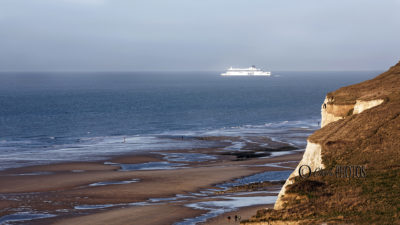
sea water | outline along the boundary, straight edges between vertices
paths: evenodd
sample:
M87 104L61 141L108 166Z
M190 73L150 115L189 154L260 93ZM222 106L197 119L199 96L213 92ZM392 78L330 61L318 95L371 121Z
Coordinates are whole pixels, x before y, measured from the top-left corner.
M0 73L0 169L73 160L96 160L106 156L128 153L134 151L159 151L171 149L183 149L214 146L219 143L197 139L201 136L263 136L300 146L304 145L306 136L319 127L321 103L327 93L343 86L359 82L376 76L380 72L276 72L270 77L221 77L218 72L167 72L83 73ZM232 144L232 149L242 145L240 141Z

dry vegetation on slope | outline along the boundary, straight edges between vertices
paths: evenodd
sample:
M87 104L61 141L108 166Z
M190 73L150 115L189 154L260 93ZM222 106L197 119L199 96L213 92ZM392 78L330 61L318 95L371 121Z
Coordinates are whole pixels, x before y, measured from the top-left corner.
M400 62L388 71L371 80L339 89L328 94L328 98L333 99L333 104L353 104L358 100L385 99L384 103L359 114L349 115L345 118L327 125L310 136L309 140L322 146L322 156L323 164L327 167L326 171L334 171L335 165L363 165L366 169L366 178L337 178L333 176L318 176L305 179L297 177L295 183L287 187L287 193L284 198L286 207L282 210L261 210L250 221L299 221L305 224L323 222L357 224L400 224Z
M399 84L400 66L400 61L398 64L392 67L387 71L372 79L356 84L344 87L332 92L328 93L327 96L329 98L334 98L333 103L337 105L346 104L354 104L356 100L365 100L380 99L384 98L389 95L400 90Z

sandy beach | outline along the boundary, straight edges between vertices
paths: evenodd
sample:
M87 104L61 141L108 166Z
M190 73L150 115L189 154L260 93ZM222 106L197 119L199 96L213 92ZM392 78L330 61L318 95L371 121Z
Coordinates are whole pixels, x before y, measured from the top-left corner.
M240 198L253 200L257 197L274 198L281 185L275 184L263 188L263 193L259 194L245 187L238 190L226 192L229 188L224 189L215 185L230 182L236 179L270 171L284 171L292 168L301 157L301 152L275 157L255 157L244 160L237 160L237 155L222 153L214 149L189 149L191 150L168 151L168 154L190 154L197 153L213 155L214 159L201 162L186 162L180 166L170 168L162 154L155 153L120 156L97 162L73 162L11 169L0 172L0 214L3 221L13 217L17 221L24 221L19 219L23 214L32 220L24 220L30 224L168 224L172 224L192 218L203 217L195 223L212 224L231 224L225 217L236 212L243 220L255 214L256 210L267 206L262 202L253 202L248 205L236 207L215 214L209 213L213 210L199 207L187 207L191 204L200 205L210 202L240 202ZM154 165L151 163L163 163L166 168L154 170L128 169L122 169L127 165Z
M245 207L240 208L236 211L229 212L208 220L208 221L202 224L207 225L227 225L240 224L240 221L243 220L249 219L250 217L254 216L257 210L264 208L273 208L273 204L269 204L267 205L260 205ZM235 216L238 216L236 221Z

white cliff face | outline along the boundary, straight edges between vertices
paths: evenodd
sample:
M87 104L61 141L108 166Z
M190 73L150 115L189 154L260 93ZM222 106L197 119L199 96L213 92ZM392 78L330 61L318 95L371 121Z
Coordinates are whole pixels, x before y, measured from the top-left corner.
M361 100L356 100L356 104L348 105L335 105L333 102L333 98L327 99L329 98L325 98L324 102L321 107L321 128L327 125L328 124L344 118L349 115L354 114L358 114L366 110L379 105L383 103L384 101L383 99L379 99L367 101Z
M379 105L383 103L385 101L382 99L378 99L374 100L366 101L361 100L357 100L355 105L354 108L353 114L358 114L366 110L374 107Z
M358 114L366 110L381 104L385 101L383 99L379 99L367 101L361 100L357 100L356 104L342 105L334 105L334 99L326 97L322 105L321 110L321 127L323 127L330 123L344 118L348 115L354 114ZM321 145L307 141L307 146L302 159L296 168L291 174L283 186L278 196L278 198L274 206L275 211L283 208L285 203L282 198L283 198L286 192L286 187L294 182L294 180L290 179L299 176L299 168L304 165L308 165L313 172L317 169L324 169L325 167L322 162L321 150Z
M321 111L321 128L332 122L334 122L338 120L342 119L345 117L338 116L334 116L336 115L327 112L326 107L325 109L323 104Z
M333 102L333 98L330 98L326 97L321 107L321 128L332 122L345 118L342 116L334 115L331 102Z
M301 166L306 165L310 167L311 171L315 171L317 168L322 169L326 168L325 167L322 163L321 152L321 146L318 144L307 141L307 146L302 159L296 168L291 174L283 186L278 196L278 198L274 206L274 209L277 210L282 209L284 201L282 201L282 197L285 195L286 189L287 186L294 183L294 181L290 178L293 178L297 176L299 176L299 170ZM304 171L307 172L309 171Z

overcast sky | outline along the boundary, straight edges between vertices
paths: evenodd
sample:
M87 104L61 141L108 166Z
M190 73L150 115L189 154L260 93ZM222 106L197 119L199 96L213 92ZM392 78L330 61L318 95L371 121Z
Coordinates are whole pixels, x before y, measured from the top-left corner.
M400 60L400 0L199 0L0 0L0 71L116 71L155 70L222 70L230 66L248 66L253 64L266 69L277 70L383 70Z

